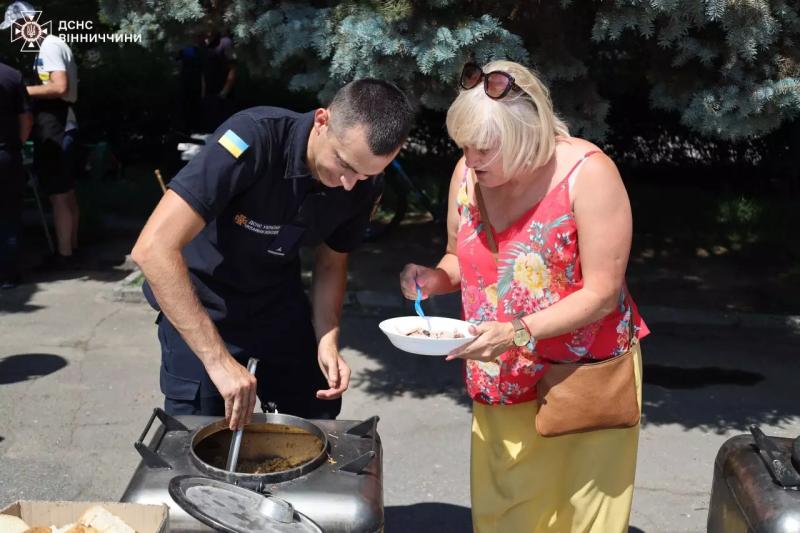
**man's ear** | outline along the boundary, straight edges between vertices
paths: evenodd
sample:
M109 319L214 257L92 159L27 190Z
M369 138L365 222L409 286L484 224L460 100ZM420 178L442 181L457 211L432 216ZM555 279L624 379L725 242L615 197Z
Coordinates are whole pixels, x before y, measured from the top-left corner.
M323 127L329 127L330 113L326 108L318 108L314 114L314 124L313 128L317 134L321 133Z

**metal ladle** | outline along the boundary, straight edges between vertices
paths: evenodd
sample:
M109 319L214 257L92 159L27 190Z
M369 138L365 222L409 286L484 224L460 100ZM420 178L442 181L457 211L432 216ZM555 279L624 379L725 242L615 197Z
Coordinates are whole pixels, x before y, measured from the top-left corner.
M226 469L231 472L235 472L237 467L243 433L243 428L235 430L230 446ZM250 374L254 376L259 359L255 358L250 358L247 365L247 369Z

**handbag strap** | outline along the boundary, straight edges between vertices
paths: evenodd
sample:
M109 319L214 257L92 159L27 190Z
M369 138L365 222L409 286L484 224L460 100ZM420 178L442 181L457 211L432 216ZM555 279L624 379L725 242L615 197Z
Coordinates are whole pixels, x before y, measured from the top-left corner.
M634 319L633 308L631 307L630 317L629 322L629 329L630 337L629 346L629 350L633 348L638 342L638 338L635 333L634 326Z
M486 210L480 186L476 179L474 181L476 200L480 214L486 233L490 251L491 251L495 260L497 262L498 247L488 214Z

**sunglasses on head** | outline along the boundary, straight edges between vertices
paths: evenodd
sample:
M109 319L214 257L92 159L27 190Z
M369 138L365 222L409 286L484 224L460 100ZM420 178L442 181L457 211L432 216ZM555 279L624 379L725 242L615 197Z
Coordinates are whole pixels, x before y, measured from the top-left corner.
M493 99L502 99L513 89L517 91L521 91L520 87L516 85L515 80L510 74L502 71L493 71L485 74L479 65L470 62L464 65L460 79L460 85L463 89L468 90L473 88L483 81L484 91L487 96Z

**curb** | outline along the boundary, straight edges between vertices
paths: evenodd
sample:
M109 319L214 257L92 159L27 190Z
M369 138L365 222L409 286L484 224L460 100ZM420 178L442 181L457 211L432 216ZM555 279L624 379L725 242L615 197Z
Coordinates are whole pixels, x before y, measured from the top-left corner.
M138 267L122 280L116 283L110 294L110 301L129 303L147 303L140 285L133 283L142 275Z
M779 329L788 330L794 333L800 333L800 315L783 315L736 312L725 312L675 308L663 306L640 306L640 311L646 322L653 323L668 323L678 325L690 325L740 327L759 329Z
M741 327L746 328L783 330L800 335L800 315L785 315L705 310L643 305L638 308L647 323L652 324L662 323L687 326ZM399 292L388 292L368 290L352 290L345 293L344 309L348 313L363 316L389 316L393 314L413 314L412 302L405 299ZM132 283L141 275L138 269L116 284L111 293L111 300L128 303L147 303L140 286ZM425 301L426 312L432 316L459 316L461 311L461 302L458 293L448 295L433 297Z

